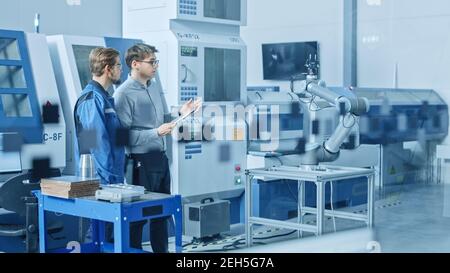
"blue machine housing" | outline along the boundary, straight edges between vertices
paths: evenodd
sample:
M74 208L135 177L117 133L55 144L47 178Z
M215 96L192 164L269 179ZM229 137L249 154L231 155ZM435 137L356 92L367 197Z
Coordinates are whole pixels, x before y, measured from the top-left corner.
M80 230L78 225L79 223L79 219L75 217L67 215L61 215L53 213L45 213L49 223L57 223L64 227L59 232L52 234L47 242L49 249L65 248L70 241L79 241ZM0 252L13 253L21 253L26 252L25 241L25 236L19 237L12 237L0 236ZM0 225L4 225L7 224L12 226L19 225L24 225L24 219L20 217L15 213L1 211L0 216ZM83 232L86 232L87 227L83 227Z
M438 94L433 90L419 89L415 90L411 89L380 89L356 88L353 90L358 96L368 98L370 102L370 111L364 116L367 123L367 132L361 132L360 144L381 144L396 143L410 141L417 141L420 135L418 130L423 130L424 141L440 140L446 137L449 125L448 116L448 106ZM407 124L401 125L398 118L403 115Z
M19 71L23 71L25 86L23 87L2 88L0 84L0 133L7 133L12 132L21 134L25 143L43 143L43 128L40 107L37 98L35 83L33 77L31 65L26 40L25 33L21 31L0 30L0 51L9 45L11 41L17 42L17 49L20 54L20 59L12 60L0 57L0 66L8 67L11 73L15 73ZM26 94L29 100L31 113L31 116L21 117L7 116L4 108L2 96L6 94ZM0 81L7 81L7 77L12 75L4 75L5 79L0 78Z
M445 105L411 106L413 105L405 106L394 105L391 110L392 116L387 116L380 113L381 106L374 106L367 115L367 117L370 121L370 134L361 134L361 138L360 142L363 144L377 144L394 143L408 141L414 141L418 140L418 133L419 129L423 129L425 132L424 136L426 140L438 140L443 138L447 134L448 126L448 120L442 118L446 116L449 108ZM398 128L397 119L399 114L403 114L407 116L407 125L406 130L399 130ZM423 112L422 108L426 108L427 108L426 112Z

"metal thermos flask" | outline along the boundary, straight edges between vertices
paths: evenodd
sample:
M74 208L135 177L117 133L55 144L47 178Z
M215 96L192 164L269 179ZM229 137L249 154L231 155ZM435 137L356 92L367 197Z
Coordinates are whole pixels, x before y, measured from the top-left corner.
M91 154L81 154L80 159L80 176L86 178L92 178L96 177L96 172L95 163L93 158Z

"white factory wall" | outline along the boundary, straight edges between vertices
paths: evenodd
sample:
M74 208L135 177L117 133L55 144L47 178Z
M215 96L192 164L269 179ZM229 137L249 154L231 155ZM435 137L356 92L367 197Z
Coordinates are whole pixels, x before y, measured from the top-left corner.
M273 43L315 41L319 41L321 66L321 78L326 81L329 86L342 86L343 80L343 0L281 0L277 1L269 0L248 0L248 25L241 28L241 35L248 47L248 57L247 86L280 86L284 91L289 89L289 81L263 81L262 51L261 45L265 43Z
M40 13L41 19L40 32L50 35L55 34L83 35L90 36L103 36L122 37L122 0L12 0L0 0L0 29L19 30L30 32L34 32L34 19L35 13Z
M450 36L447 32L450 28L450 0L358 0L358 87L395 87L397 82L397 87L402 88L419 88L434 89L450 105ZM397 65L397 81L394 72ZM449 143L450 137L445 142Z

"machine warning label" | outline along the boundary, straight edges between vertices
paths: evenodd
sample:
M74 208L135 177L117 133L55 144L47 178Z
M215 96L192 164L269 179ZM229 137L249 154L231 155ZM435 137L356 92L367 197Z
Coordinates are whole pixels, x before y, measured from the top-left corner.
M58 142L56 141L61 141L62 137L63 137L63 133L58 133L59 132L55 133L44 133L43 135L43 139L45 143L49 141L53 141Z

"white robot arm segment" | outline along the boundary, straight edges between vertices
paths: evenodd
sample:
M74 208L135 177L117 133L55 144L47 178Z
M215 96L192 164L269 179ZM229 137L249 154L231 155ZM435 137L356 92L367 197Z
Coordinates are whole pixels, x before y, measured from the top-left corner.
M350 119L368 112L370 105L367 98L359 98L353 93L347 90L345 91L334 91L326 88L324 82L318 82L314 80L314 81L307 82L305 91L315 96L322 98L332 105L333 105L341 112L341 119L339 125L329 139L327 140L321 145L316 146L312 155L305 157L303 164L317 164L320 162L330 162L335 160L339 157L340 146L344 143L345 139L349 136L356 122L349 126L348 124Z

